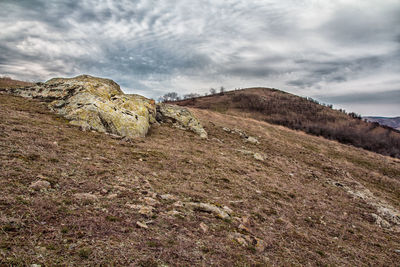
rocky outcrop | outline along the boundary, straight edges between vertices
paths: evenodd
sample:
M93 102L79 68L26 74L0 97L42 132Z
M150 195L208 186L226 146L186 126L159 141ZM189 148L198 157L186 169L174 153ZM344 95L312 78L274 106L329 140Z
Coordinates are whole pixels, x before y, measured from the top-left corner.
M52 79L44 83L38 83L32 87L17 89L11 89L12 93L26 97L37 98L47 102L50 108L70 121L71 124L79 126L85 130L95 130L101 132L105 132L130 138L137 137L144 137L148 131L151 123L155 122L156 109L154 101L138 95L128 95L123 93L118 84L111 80L89 76L90 75L82 75L74 78L58 78Z
M171 123L176 127L182 129L191 131L197 134L202 138L207 138L207 133L202 126L198 119L186 108L180 106L162 103L157 105L157 121Z
M9 92L25 97L34 98L47 102L50 109L68 119L71 124L79 126L84 130L93 130L129 138L144 137L147 133L152 123L156 123L156 114L158 120L162 122L172 121L174 126L197 133L202 137L206 138L207 134L197 119L185 108L164 104L158 104L157 108L154 100L148 99L142 96L133 94L124 94L117 83L108 79L99 78L87 75L82 75L72 78L55 78L43 83L38 83L33 86L21 88L10 88Z

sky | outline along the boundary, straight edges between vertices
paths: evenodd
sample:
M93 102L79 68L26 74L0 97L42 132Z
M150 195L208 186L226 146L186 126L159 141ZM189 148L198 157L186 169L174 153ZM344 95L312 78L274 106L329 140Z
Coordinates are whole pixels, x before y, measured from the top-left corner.
M113 79L119 84L125 93L137 93L154 99L168 92L174 91L180 94L197 93L204 94L211 88L223 86L227 89L254 87L269 87L312 98L363 115L400 116L400 0L161 0L25 0L0 0L0 75L28 81L44 81L54 77L72 77L82 74L86 74Z

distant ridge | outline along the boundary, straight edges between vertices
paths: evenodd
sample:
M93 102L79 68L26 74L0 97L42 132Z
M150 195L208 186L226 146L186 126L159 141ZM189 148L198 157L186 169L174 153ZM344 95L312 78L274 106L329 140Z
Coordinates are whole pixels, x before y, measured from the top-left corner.
M309 134L320 136L346 144L348 144L386 155L400 158L400 132L391 128L364 121L361 116L355 113L347 113L343 110L333 110L332 106L319 104L319 102L310 98L300 97L280 90L267 88L248 88L246 89L236 90L207 96L176 101L174 103L180 105L212 110L233 115L245 117L250 117L262 121L285 126L292 129L304 131Z
M382 117L372 116L363 117L363 118L370 122L376 122L382 125L390 127L400 131L400 117Z

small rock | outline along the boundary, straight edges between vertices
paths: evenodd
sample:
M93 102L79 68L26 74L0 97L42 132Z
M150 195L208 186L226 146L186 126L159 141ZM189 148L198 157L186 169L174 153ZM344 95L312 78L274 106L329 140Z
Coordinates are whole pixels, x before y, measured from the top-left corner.
M183 203L180 201L178 201L174 203L173 206L176 207L183 207Z
M265 246L264 241L258 238L254 237L253 237L255 240L255 245L254 245L257 251L259 252L263 252L265 250Z
M259 153L254 153L253 157L257 160L262 161L264 161L264 157Z
M259 144L260 143L255 137L249 136L245 141L252 144Z
M240 230L246 232L250 232L250 231L245 225L241 224L238 226L239 231Z
M103 188L101 191L102 194L107 194L108 192L108 190Z
M41 180L37 180L39 181L36 181L32 183L31 182L30 188L34 189L35 190L39 191L43 189L46 189L50 188L50 183L47 181Z
M158 201L150 197L145 197L144 200L145 203L151 206L155 206L154 205L158 204Z
M98 200L98 197L96 195L88 193L78 193L74 194L74 197L79 200L87 203L92 203Z
M188 202L186 205L192 208L207 212L212 213L218 217L222 219L228 219L230 216L227 212L220 208L214 205L205 203Z
M171 210L167 212L167 214L172 216L181 215L182 213L175 210Z
M161 197L160 198L163 200L176 200L176 197L170 194L164 194L159 196Z
M232 130L226 127L221 128L226 132L230 133L231 131Z
M396 250L393 251L397 253L400 254L400 249L396 249Z
M109 194L107 197L107 199L114 199L118 197L118 194L114 194L116 193L112 194Z
M200 225L200 227L205 234L207 232L209 228L205 223L201 222Z
M138 213L139 211L139 214L149 217L151 217L153 214L154 207L150 206L143 206L139 209Z
M371 216L375 219L375 223L383 228L389 228L391 227L390 223L376 214L372 213Z
M29 266L34 267L41 267L41 265L39 264L32 264Z
M231 215L233 212L234 211L227 206L225 206L223 207L224 211L225 211L229 214Z
M139 221L138 222L137 220L136 225L141 228L148 229L148 227L146 223L143 223Z
M239 244L245 247L248 245L245 239L240 236L238 236L233 239Z

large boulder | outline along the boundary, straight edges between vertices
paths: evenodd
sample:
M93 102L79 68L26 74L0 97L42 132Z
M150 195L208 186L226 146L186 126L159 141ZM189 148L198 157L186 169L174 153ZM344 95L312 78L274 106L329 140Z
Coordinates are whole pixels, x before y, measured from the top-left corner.
M76 125L88 130L95 130L101 132L106 132L130 138L139 137L144 137L148 131L151 123L155 122L156 110L155 101L138 95L132 95L124 94L117 83L112 80L94 77L87 75L82 75L72 78L55 78L43 83L38 83L32 87L16 89L10 89L11 92L25 97L38 98L49 103L49 107L56 112L69 120L71 124Z
M207 133L197 118L186 108L180 106L162 103L157 104L157 113L156 120L162 122L167 122L171 123L176 127L182 129L191 131L197 134L202 138L207 138Z

